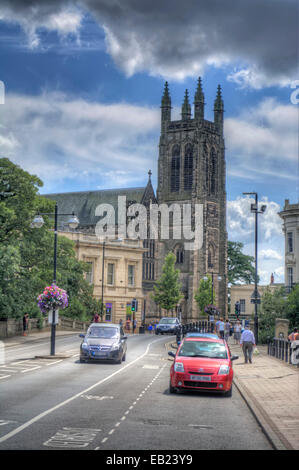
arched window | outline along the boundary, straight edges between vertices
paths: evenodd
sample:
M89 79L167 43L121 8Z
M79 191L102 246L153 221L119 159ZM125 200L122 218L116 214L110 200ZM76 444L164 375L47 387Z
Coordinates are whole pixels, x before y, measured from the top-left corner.
M185 148L184 167L184 191L188 191L192 189L193 174L193 148L191 144L187 144Z
M209 269L213 268L214 264L215 251L214 246L210 243L208 247L208 269Z
M176 262L177 264L181 264L184 263L184 251L182 246L178 246L176 249Z
M211 153L210 160L211 158L210 165L210 194L215 196L216 192L217 170L217 156L214 148L212 148Z
M172 150L171 169L171 192L178 192L180 189L180 147L177 145L175 145Z

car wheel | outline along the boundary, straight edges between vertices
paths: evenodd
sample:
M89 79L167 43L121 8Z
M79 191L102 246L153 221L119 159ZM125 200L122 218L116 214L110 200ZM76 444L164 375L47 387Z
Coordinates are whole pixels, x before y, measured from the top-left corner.
M225 395L223 396L228 397L232 397L232 385L231 388L223 394Z
M86 361L86 360L80 357L80 363L85 363Z
M173 394L177 392L176 391L175 387L172 386L171 381L169 383L169 393Z

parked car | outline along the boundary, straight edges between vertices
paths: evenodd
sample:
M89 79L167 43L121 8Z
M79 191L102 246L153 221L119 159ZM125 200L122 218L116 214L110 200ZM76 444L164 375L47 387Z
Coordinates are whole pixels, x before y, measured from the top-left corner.
M177 332L181 325L181 324L178 318L169 317L165 317L160 320L156 327L156 335L160 334L169 333L175 335Z
M89 360L111 360L119 364L126 359L127 343L127 336L125 336L122 326L118 324L98 323L92 323L88 329L86 335L82 334L78 335L83 338L83 340L80 346L80 362L85 362Z
M176 353L172 352L167 353L175 359L170 369L170 380L169 389L170 393L174 393L179 390L215 391L222 392L227 396L232 396L232 388L233 374L232 361L239 358L231 355L229 348L227 344L223 339L206 337L199 337L192 336L184 338Z
M188 332L185 337L187 338L188 337L208 337L216 339L219 339L219 336L217 334L207 333L192 332Z

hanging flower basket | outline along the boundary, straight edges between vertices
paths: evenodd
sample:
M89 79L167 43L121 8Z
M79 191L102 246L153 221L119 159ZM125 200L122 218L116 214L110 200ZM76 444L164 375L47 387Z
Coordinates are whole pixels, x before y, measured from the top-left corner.
M66 291L62 289L55 285L52 285L45 288L42 294L39 295L37 299L38 301L38 306L43 314L47 314L50 310L63 309L68 306L68 296Z
M211 304L210 304L205 307L204 312L208 314L218 314L218 311L216 306Z

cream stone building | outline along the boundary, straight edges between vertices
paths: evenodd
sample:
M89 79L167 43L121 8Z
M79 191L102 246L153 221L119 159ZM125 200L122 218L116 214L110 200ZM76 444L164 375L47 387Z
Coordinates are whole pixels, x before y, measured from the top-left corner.
M104 311L103 320L118 323L121 318L124 324L128 318L137 320L137 327L141 325L144 313L144 297L142 286L143 253L148 250L143 248L143 243L139 240L107 240L103 244L95 235L77 232L68 232L60 231L59 234L71 239L75 244L75 248L78 259L90 265L90 272L86 274L86 279L93 285L94 289L93 293L95 298L101 300L103 295ZM131 304L133 299L138 300L138 310L134 315L131 311Z
M299 283L299 203L295 204L290 204L289 200L285 200L285 204L283 210L279 214L283 221L283 230L285 238L285 283L288 293L294 285Z
M252 284L246 284L242 285L232 285L230 289L231 311L231 315L234 315L235 311L235 304L237 301L240 302L240 312L242 317L250 317L254 314L255 304L251 303L251 299L253 295L255 286ZM258 285L258 291L261 297L264 291L268 288L272 289L277 289L283 286L283 284L276 283L275 284L272 277L272 282L268 285Z

